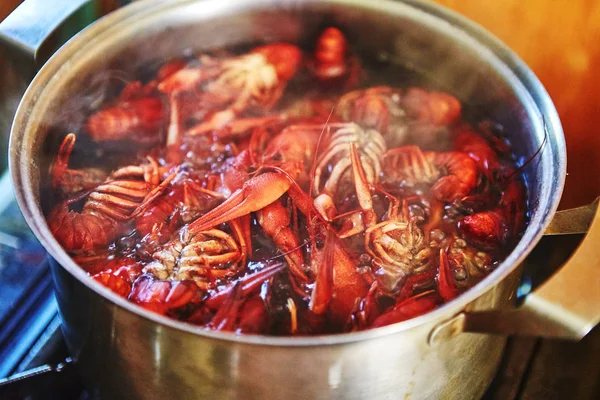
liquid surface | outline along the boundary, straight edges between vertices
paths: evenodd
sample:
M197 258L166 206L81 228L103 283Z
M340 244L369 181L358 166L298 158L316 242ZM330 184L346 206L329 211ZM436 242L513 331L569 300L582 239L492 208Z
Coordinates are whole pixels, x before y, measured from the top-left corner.
M339 30L325 29L311 50L281 43L197 55L168 62L124 86L116 97L96 107L79 131L65 136L50 169L52 200L47 213L48 225L57 239L90 276L118 294L147 309L209 329L275 335L300 335L349 332L382 326L413 318L450 301L488 275L518 242L527 216L525 187L501 128L486 120L467 117L478 114L447 93L436 91L419 75L381 60L359 60Z

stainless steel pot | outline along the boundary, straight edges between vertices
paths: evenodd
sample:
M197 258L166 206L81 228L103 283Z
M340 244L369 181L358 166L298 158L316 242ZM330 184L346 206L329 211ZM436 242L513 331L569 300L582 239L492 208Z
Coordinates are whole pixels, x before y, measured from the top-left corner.
M86 384L106 398L340 398L435 398L464 399L480 397L495 373L508 333L580 338L600 320L600 281L597 277L600 254L594 247L600 236L600 214L596 214L587 239L565 267L528 297L520 308L513 308L520 263L541 238L557 209L566 173L565 143L559 119L549 96L531 71L508 49L478 26L430 2L330 0L321 1L243 0L150 0L133 3L101 19L68 42L43 66L25 93L14 121L10 146L10 165L17 198L28 223L55 261L53 271L66 341ZM530 221L521 242L498 268L467 293L429 314L395 325L359 333L299 338L244 336L207 331L148 312L120 298L90 278L70 258L51 235L42 213L40 184L45 178L50 154L54 154L59 136L79 127L86 107L104 93L94 78L110 70L133 76L140 65L175 56L187 49L196 50L255 41L281 40L300 43L311 39L325 23L342 27L366 57L385 57L404 66L425 72L434 86L451 92L504 125L518 155L527 158L548 138L542 154L524 170L529 188ZM585 208L560 216L549 230L585 231L595 209ZM28 37L13 23L9 34ZM497 333L475 334L468 331Z

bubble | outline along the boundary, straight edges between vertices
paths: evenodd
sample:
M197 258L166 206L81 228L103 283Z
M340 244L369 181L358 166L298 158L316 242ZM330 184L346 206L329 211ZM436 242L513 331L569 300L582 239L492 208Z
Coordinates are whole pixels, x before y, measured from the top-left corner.
M372 257L367 253L362 253L359 258L359 260L360 262L365 264L370 262Z
M463 281L467 279L468 275L466 269L462 268L458 268L453 271L454 278L455 280L459 281Z
M435 241L439 242L443 241L446 237L447 236L445 232L443 230L439 229L432 229L430 233L430 238Z
M456 239L454 242L454 246L462 248L465 248L467 245L466 241L462 239Z
M409 213L411 217L416 218L424 219L425 216L425 212L421 206L414 204L409 206Z
M478 252L475 256L474 258L474 262L476 266L480 269L486 268L487 264L488 256L486 253L482 252Z
M457 255L461 254L462 250L461 248L453 246L450 250L450 254L453 255Z

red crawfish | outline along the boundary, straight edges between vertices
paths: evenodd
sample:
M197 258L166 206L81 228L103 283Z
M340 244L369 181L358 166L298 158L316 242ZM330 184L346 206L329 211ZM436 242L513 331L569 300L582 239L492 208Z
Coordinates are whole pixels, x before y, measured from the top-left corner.
M150 274L143 274L135 281L128 299L145 308L164 315L170 311L187 306L198 306L197 314L204 316L211 312L219 309L239 284L241 295L245 297L256 291L261 286L263 282L271 278L283 269L283 264L275 264L264 268L257 272L248 274L212 291L202 290L193 280L161 280ZM192 314L191 320L199 317Z
M107 175L103 170L95 168L75 169L70 169L68 165L76 140L76 134L70 133L64 139L55 158L52 163L50 169L51 184L53 188L59 190L64 194L71 194L85 190L90 190L97 186L106 180Z
M350 154L356 194L360 209L360 218L354 220L349 229L343 229L338 233L342 239L364 232L364 248L372 258L373 269L382 291L389 293L397 292L397 285L407 277L422 272L431 268L433 258L429 246L428 237L417 224L416 219L409 216L408 201L404 199L400 201L376 186L369 183L355 146L351 144ZM372 188L376 188L380 191L389 199L390 203L388 210L384 218L380 221L374 210L371 192Z
M380 327L400 322L417 317L431 311L444 302L448 302L457 297L460 293L452 276L447 251L440 248L439 257L439 264L436 290L425 291L407 298L403 296L397 296L396 304L373 320L370 328ZM410 282L413 287L409 287L404 293L411 292L416 281Z
M161 139L168 116L168 108L156 87L159 82L164 80L184 67L184 63L180 60L175 60L164 65L157 73L156 80L144 85L139 81L130 82L123 88L118 98L102 109L97 111L88 118L86 125L86 129L91 138L97 141L113 141L126 139L145 144L154 144Z
M142 274L142 266L132 255L115 254L111 252L100 252L93 255L83 255L75 256L74 259L91 277L122 297L127 297L131 290L131 286L136 279Z
M430 184L433 195L440 201L451 202L461 199L469 194L477 186L477 170L475 162L463 152L422 152L418 146L404 146L387 151L383 162L385 174L393 180L400 180L403 185L412 186L420 184Z
M100 184L90 191L62 201L53 208L48 217L50 230L65 249L73 252L93 250L106 245L116 238L127 227L123 222L129 220L142 210L169 185L175 176L176 171L163 180L157 163L153 160L148 165L124 167L114 172L113 177ZM84 199L86 199L81 211L70 210L70 205ZM69 136L64 139L70 141L75 139Z
M439 141L439 128L449 126L457 122L461 114L461 104L455 97L446 93L415 88L404 90L387 86L379 86L349 92L341 97L335 111L338 116L345 121L355 122L365 128L375 129L381 133L390 147L395 147L403 144L410 138L415 143Z
M334 85L341 85L345 87L350 87L357 84L361 73L361 69L357 58L350 54L348 42L343 33L338 29L334 27L329 27L323 31L317 40L314 52L313 58L309 63L309 67L314 75L319 81L323 85L329 86Z
M452 132L452 140L453 148L466 154L475 161L478 169L490 182L496 183L504 173L504 168L500 161L498 155L485 138L478 134L469 124L459 124Z
M339 124L328 124L325 128L325 140L324 149L317 161L315 170L312 191L318 194L315 200L315 206L326 220L332 220L337 213L336 198L344 198L339 195L344 184L353 185L350 150L353 145L359 155L359 160L369 183L377 183L382 170L381 161L387 148L384 138L378 131L371 129L364 129L355 123L343 123Z
M223 128L231 123L241 114L249 109L269 110L279 100L288 82L296 73L301 64L302 54L297 46L284 43L274 43L254 48L248 53L222 59L203 56L199 67L189 67L179 71L158 85L159 90L168 94L185 91L196 90L202 85L202 108L207 111L201 122L187 131L187 135L197 135Z
M109 105L91 115L86 122L86 131L94 141L113 141L127 139L132 140L138 143L151 144L158 142L163 132L167 119L167 108L163 99L155 92L144 87L138 82L134 82L125 87L120 96Z
M153 261L144 267L144 271L162 280L188 280L194 282L202 289L208 289L214 286L216 282L236 274L245 266L250 246L246 241L247 236L238 220L229 221L229 230L213 228L206 230L197 230L184 227L172 237L170 241L153 254Z
M518 238L518 235L524 224L526 215L526 203L524 187L520 179L512 179L504 189L500 200L497 206L490 210L478 212L464 217L458 224L458 231L467 242L485 251L498 251L511 243Z

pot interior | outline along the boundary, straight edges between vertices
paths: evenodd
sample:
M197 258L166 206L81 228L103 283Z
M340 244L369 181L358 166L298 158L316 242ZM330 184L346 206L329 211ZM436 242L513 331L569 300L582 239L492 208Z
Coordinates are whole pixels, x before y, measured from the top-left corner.
M107 17L79 35L60 50L36 77L21 105L13 128L10 158L17 195L23 211L38 237L54 257L73 274L98 291L94 285L70 259L50 234L42 214L43 200L47 197L41 188L46 179L49 164L65 134L82 131L82 125L90 111L116 94L124 82L139 79L168 59L208 49L280 41L296 43L307 51L325 26L336 26L346 34L353 48L362 59L381 60L400 66L410 76L418 76L419 84L451 93L460 99L470 110L499 124L512 144L518 165L535 153L548 135L543 151L523 170L528 189L529 223L522 241L506 260L485 280L453 303L459 307L508 274L535 244L558 204L565 172L564 138L555 110L542 86L516 57L492 38L454 15L422 3L337 1L237 1L163 1L134 4Z

